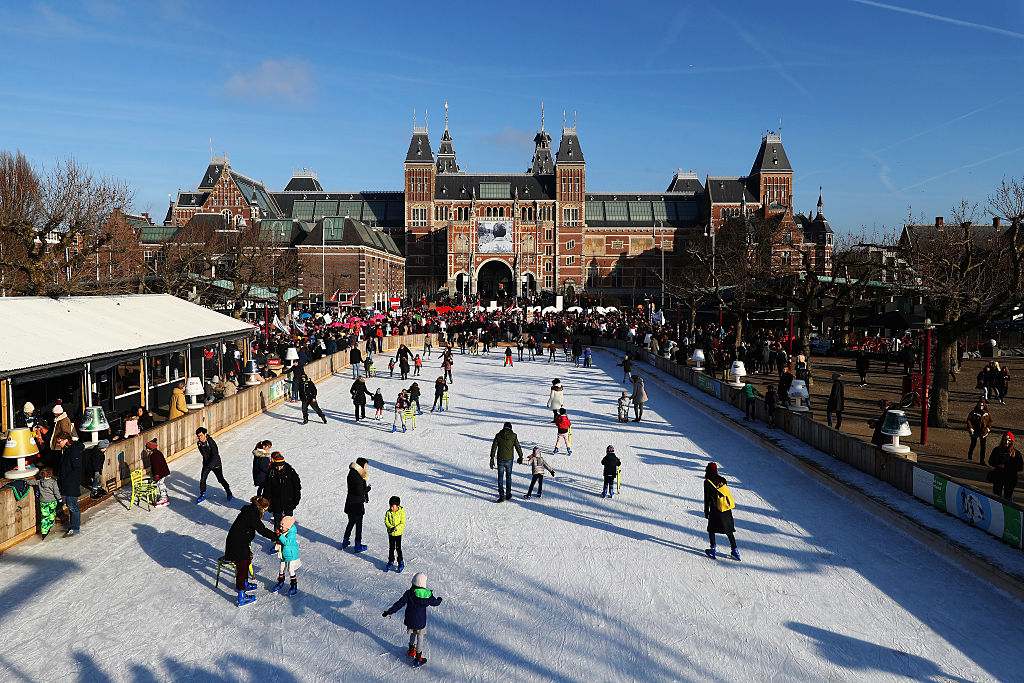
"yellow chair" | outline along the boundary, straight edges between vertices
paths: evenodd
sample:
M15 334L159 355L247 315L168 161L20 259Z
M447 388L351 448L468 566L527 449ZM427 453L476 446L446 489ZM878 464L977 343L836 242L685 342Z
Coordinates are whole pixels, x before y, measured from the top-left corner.
M156 488L151 478L147 476L145 469L131 470L130 477L132 489L131 496L128 508L130 510L137 500L141 502L144 499L147 504L147 510L151 509L150 504L151 500L157 493Z
M415 410L412 405L404 409L404 415L406 423L410 429L416 429L416 414Z
M221 556L217 561L217 570L215 584L215 588L219 587L219 579L222 569L229 568L234 572L236 569L236 563L228 558L227 556ZM249 569L249 575L251 579L254 575L254 571L253 566L250 562Z

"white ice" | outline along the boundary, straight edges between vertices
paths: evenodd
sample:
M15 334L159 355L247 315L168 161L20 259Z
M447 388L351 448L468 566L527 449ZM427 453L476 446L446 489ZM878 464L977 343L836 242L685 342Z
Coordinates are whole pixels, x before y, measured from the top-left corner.
M250 451L257 441L270 437L303 477L303 499L296 513L303 563L296 597L270 593L279 565L259 535L254 544L258 600L238 609L230 574L214 589L214 574L228 528L243 500L228 502L212 477L206 503L195 504L200 457L194 453L172 463L170 506L149 512L110 501L85 515L80 536L26 542L2 555L0 681L375 681L407 676L449 681L580 680L806 681L847 680L1024 681L1020 663L1024 607L681 400L667 385L650 378L644 423L617 424L614 402L624 385L610 353L599 352L593 370L534 360L503 369L499 353L477 358L457 354L450 413L428 413L438 361L427 361L421 381L424 411L414 432L391 434L390 421L353 423L346 374L320 384L320 398L331 422L300 425L298 404L285 404L218 437L228 479L239 498L253 495ZM558 475L546 479L543 499L523 500L529 468L516 465L513 502L496 504L495 474L487 467L490 440L506 419L512 422L525 449L539 443ZM736 497L737 537L744 561L707 559L701 476L710 458L718 462ZM429 610L427 666L410 672L401 613L385 620L380 613L399 597L419 570L444 604ZM365 554L340 550L346 468L359 455L370 459L371 498L364 526ZM390 495L400 495L407 512L404 574L382 572L388 549L382 518ZM561 377L573 426L573 455L550 455L556 433L544 404L551 378ZM601 499L600 459L610 443L623 459L623 491L613 500ZM367 383L393 401L401 381L380 376Z

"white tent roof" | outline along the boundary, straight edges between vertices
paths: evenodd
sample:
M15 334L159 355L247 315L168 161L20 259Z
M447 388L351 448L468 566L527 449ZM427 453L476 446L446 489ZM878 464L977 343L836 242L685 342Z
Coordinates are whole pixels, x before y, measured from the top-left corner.
M233 335L245 336L254 326L220 313L166 294L148 295L84 296L54 299L49 297L0 297L0 377L73 362L85 362L91 358L139 352L145 349Z

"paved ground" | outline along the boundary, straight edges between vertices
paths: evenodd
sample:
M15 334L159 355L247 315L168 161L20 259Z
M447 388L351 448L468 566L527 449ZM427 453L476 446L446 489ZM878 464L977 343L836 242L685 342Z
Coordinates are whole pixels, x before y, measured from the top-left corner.
M921 462L958 480L991 490L985 478L990 468L979 465L977 451L972 462L966 458L969 439L966 430L966 418L981 392L975 388L977 374L990 359L971 359L966 361L956 383L950 385L950 404L951 427L947 429L928 427L928 445L921 446L921 418L920 407L907 412L914 434L900 441L911 447ZM879 399L898 401L902 394L902 365L893 363L886 375L883 362L873 360L867 387L860 387L854 358L813 356L811 362L814 384L811 388L813 417L823 423L826 419L825 407L831 387L832 372L841 372L846 383L846 407L842 431L869 439L872 433L867 421L877 418ZM995 359L1003 366L1008 366L1012 375L1006 405L990 404L989 409L993 419L993 432L987 443L988 452L997 444L1002 432L1024 430L1024 389L1013 380L1024 375L1024 357L1006 357ZM1024 504L1024 491L1019 489L1014 496L1015 503ZM755 375L751 378L759 387L765 383L761 376Z

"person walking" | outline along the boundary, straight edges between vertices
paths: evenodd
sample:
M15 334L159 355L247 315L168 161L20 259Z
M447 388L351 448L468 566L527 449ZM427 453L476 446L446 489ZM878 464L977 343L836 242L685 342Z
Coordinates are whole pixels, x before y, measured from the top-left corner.
M557 420L559 411L563 408L564 398L563 388L559 379L555 378L552 382L550 390L549 398L546 404L548 408L552 410L553 414L553 422Z
M1024 468L1024 461L1020 452L1015 449L1014 435L1008 431L1004 434L1000 445L993 449L989 458L989 464L993 468L988 477L993 484L993 494L1011 500L1018 481L1018 475Z
M350 393L354 405L355 413L355 419L357 422L361 419L365 419L365 409L368 396L372 397L371 392L365 387L365 381L363 377L357 377L354 381L350 388Z
M84 447L80 441L72 441L68 435L61 435L57 440L56 445L60 455L57 479L57 484L64 503L69 511L69 522L65 538L77 535L80 531L81 514L79 504L79 500L83 470L82 460Z
M967 457L969 461L973 459L973 453L976 445L980 443L980 450L979 461L981 465L985 466L986 446L986 440L992 426L992 419L984 399L979 399L976 405L967 416L967 428L970 439L970 444Z
M704 515L708 522L707 530L711 547L705 551L706 555L715 560L717 556L716 534L726 534L731 546L731 556L739 562L740 556L734 535L735 529L732 510L735 504L725 479L718 472L717 463L711 462L706 467L704 483Z
M775 429L775 422L776 410L779 404L777 390L774 384L766 386L765 401L768 427L771 429Z
M644 406L648 399L644 385L644 379L639 376L635 375L632 377L634 389L633 387L632 399L635 416L634 422L640 422L643 416Z
M197 439L197 448L202 456L202 466L200 480L200 494L195 502L200 503L206 500L206 485L208 476L212 472L225 491L228 502L233 498L230 486L224 477L222 469L222 463L217 444L204 427L198 427L195 432Z
M316 385L308 376L304 374L301 379L300 390L301 408L303 419L303 424L308 424L308 411L311 406L316 414L320 417L324 424L327 424L327 419L324 414L317 401L317 389Z
M253 555L250 548L256 532L277 544L279 537L264 525L262 518L269 506L269 500L255 496L243 507L230 527L225 543L225 558L235 564L237 603L239 607L254 602L257 596L246 593L256 589L258 585L248 580Z
M868 357L866 349L862 348L859 353L856 359L856 369L860 378L860 386L867 386L867 376L870 366L870 360Z
M275 451L271 457L271 467L264 483L265 496L270 502L270 508L273 518L273 527L276 531L281 529L281 520L287 516L292 516L301 498L301 482L298 474L281 453Z
M495 470L497 461L498 498L495 502L500 503L507 499L512 500L511 487L511 477L516 451L520 460L524 457L517 435L513 430L510 422L505 422L502 429L497 433L492 442L490 453L490 468Z
M351 533L355 529L355 540L354 553L361 553L368 548L362 544L362 523L365 512L365 504L369 502L368 492L372 489L368 482L368 462L366 458L361 457L351 464L347 477L347 494L344 511L348 519L341 548L343 549L349 546Z
M826 413L828 426L833 427L832 416L834 412L836 416L835 429L841 429L842 417L845 407L845 386L841 379L842 374L837 372L832 374L832 386L828 400Z

